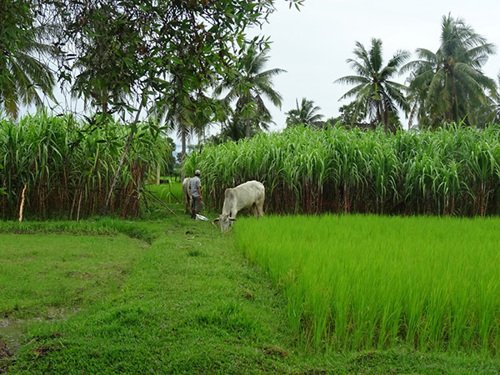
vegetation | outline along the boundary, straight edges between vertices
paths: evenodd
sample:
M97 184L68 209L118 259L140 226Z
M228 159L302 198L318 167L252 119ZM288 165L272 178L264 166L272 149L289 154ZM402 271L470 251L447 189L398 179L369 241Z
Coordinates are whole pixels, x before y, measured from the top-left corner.
M287 299L288 315L291 325L303 338L317 349L331 351L385 349L403 344L420 351L458 351L488 353L497 356L500 342L500 301L495 296L500 293L500 265L498 261L499 223L498 218L467 220L447 218L412 217L408 218L365 216L322 216L318 217L265 217L260 220L245 220L235 228L237 240L247 256L269 273L275 284L279 285Z
M441 45L435 53L423 48L417 49L418 60L410 62L402 68L402 72L411 72L409 79L410 91L410 100L413 104L412 116L416 116L421 127L438 128L444 123L464 121L466 124L480 127L493 121L495 114L492 100L498 98L497 87L494 80L484 75L481 69L488 59L495 51L495 47L484 38L478 34L460 18L456 19L449 15L442 18Z
M297 100L296 103L296 108L291 110L287 112L287 116L288 116L286 120L287 126L294 126L298 125L309 126L313 126L323 118L323 115L319 113L320 108L318 106L314 106L314 102L303 97L300 106Z
M382 40L373 38L370 50L367 50L361 43L357 42L356 47L353 52L357 59L347 59L351 67L358 75L347 76L341 77L335 81L339 83L354 84L355 86L340 98L343 99L355 96L355 111L352 119L357 117L360 112L366 112L369 118L370 123L374 125L383 125L385 128L394 132L400 127L397 114L398 109L407 110L409 109L404 93L407 88L403 85L392 80L398 74L398 70L402 65L410 56L409 52L405 51L398 51L389 61L386 66L383 66L382 47Z
M408 115L410 129L416 117L420 128L438 128L447 123L460 122L470 126L482 127L496 120L495 102L498 98L497 86L494 80L484 75L482 68L488 59L495 51L494 45L489 43L462 19L449 15L442 18L441 45L435 53L424 48L420 48L416 51L418 59L402 65L411 56L405 51L397 52L385 67L382 66L382 40L372 38L372 46L368 52L361 43L357 42L354 52L356 59L346 60L358 75L341 77L336 82L354 84L354 88L347 92L341 99L355 96L354 106L356 111L349 117L354 121L364 110L372 126L381 124L393 130L400 123L395 113L398 107ZM389 80L397 74L409 73L407 79L408 87Z
M0 120L0 186L4 188L4 194L0 195L0 216L4 219L22 219L23 214L29 218L47 219L55 216L76 220L98 214L109 192L112 179L117 167L117 163L127 139L128 131L122 124L106 118L95 117L87 122L78 122L73 116L60 117L39 113L34 116L25 116L18 123L8 120ZM140 200L143 196L142 188L147 178L156 176L157 166L167 164L171 150L167 139L161 135L159 129L149 124L137 125L137 137L118 177L118 188L112 192L111 213L124 216L137 216L140 212Z
M268 124L271 120L271 115L264 102L264 98L269 99L274 106L281 107L282 98L280 94L272 88L272 80L273 77L284 72L284 70L276 68L268 70L263 70L265 65L269 59L268 50L258 51L255 46L250 44L246 48L241 56L236 63L234 75L230 76L221 84L215 88L216 95L220 95L224 90L228 90L224 99L228 106L232 101L236 100L236 106L231 119L228 119L229 125L226 129L226 134L230 139L237 140L244 137L249 137L262 129L267 130Z
M53 99L52 92L55 81L54 76L47 63L42 60L51 56L55 50L43 41L49 32L54 32L50 25L38 25L35 21L35 10L29 5L33 2L19 0L15 1L0 1L0 110L2 106L7 115L17 118L21 105L35 104L40 107L43 103L41 92Z
M166 128L171 132L175 131L177 136L181 143L181 150L178 159L182 162L187 154L188 142L192 135L198 134L200 140L209 120L206 113L211 113L210 103L205 103L206 109L202 105L206 99L199 100L193 95L185 92L183 96L179 95L178 100L174 106L166 106L162 104L158 104L152 111L152 116L160 122L164 120L167 124Z
M42 93L52 98L53 76L48 67L56 67L55 77L100 112L83 122L70 115L50 116L43 112L15 120L0 119L0 219L17 220L0 223L0 372L19 373L340 373L498 373L499 322L498 317L498 221L492 218L468 220L355 217L275 218L244 222L235 229L241 248L265 269L255 267L240 253L232 233L222 235L207 223L184 218L179 184L143 187L171 166L171 142L157 125L162 116L184 136L202 133L213 120L225 123L223 137L242 140L202 149L185 160L184 171L202 170L204 196L209 209L220 210L225 188L256 178L267 186L267 213L368 213L416 215L491 216L500 214L500 128L488 122L498 120L498 95L495 83L481 73L481 68L494 48L461 20L444 16L441 48L435 53L418 49L419 59L401 68L410 74L407 88L391 80L410 55L402 50L383 67L382 41L374 38L368 51L358 42L350 63L358 75L339 78L339 82L358 85L345 94L357 99L344 108L342 120L357 123L368 116L371 127L382 123L387 131L363 132L334 126L321 130L294 126L280 134L260 133L272 120L263 98L280 107L282 99L270 80L282 69L263 70L269 49L264 38L246 42L245 28L262 23L273 10L274 0L251 2L240 0L146 2L138 0L45 1L14 0L0 3L0 105L8 116L16 118L20 104L43 104ZM399 132L396 109L403 109L432 131ZM258 226L267 224L279 242L267 242L273 251L247 245L266 233ZM148 221L121 221L102 217L106 212L124 217L138 216L147 210ZM218 81L217 93L227 90L226 100L214 100L204 93ZM143 108L154 108L156 119L140 123ZM71 222L22 222L26 219L75 219ZM290 221L291 234L273 220ZM400 241L402 227L409 243ZM298 7L304 0L286 0ZM320 231L323 246L315 246Z
M317 213L328 212L421 215L449 215L472 216L498 215L500 211L500 129L497 125L481 130L453 125L438 131L404 132L389 134L383 131L365 132L334 127L319 131L311 128L298 127L287 129L282 134L260 134L252 139L205 147L202 153L193 153L186 161L185 167L188 175L196 169L202 170L203 184L207 190L204 196L209 206L216 210L221 210L225 189L248 180L257 179L266 185L266 213Z
M406 349L402 346L391 349L332 353L315 352L303 345L288 324L285 296L271 284L267 273L249 263L235 245L233 233L222 235L206 222L194 221L181 214L183 205L173 206L178 216L168 215L160 220L130 221L103 219L91 221L69 222L0 223L0 285L16 288L16 294L3 290L0 305L0 339L16 357L5 357L5 347L0 346L0 370L12 374L20 374L135 373L211 374L224 373L252 374L261 373L290 374L318 373L333 374L371 373L468 374L496 374L500 365L498 359L478 354L423 352ZM24 272L10 273L8 280L4 280L10 267L22 268ZM128 239L118 233L124 233L137 239ZM241 229L238 221L235 230Z

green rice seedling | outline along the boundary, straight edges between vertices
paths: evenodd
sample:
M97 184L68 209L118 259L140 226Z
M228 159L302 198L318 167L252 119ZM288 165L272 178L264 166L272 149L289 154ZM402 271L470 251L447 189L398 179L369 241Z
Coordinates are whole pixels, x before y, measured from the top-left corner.
M499 218L469 219L418 217L334 216L290 217L264 217L259 220L240 218L234 230L238 245L247 256L266 270L276 284L282 288L287 299L290 324L314 348L322 350L361 350L386 349L401 345L424 351L483 352L497 355L500 336L500 255L498 245L500 241Z

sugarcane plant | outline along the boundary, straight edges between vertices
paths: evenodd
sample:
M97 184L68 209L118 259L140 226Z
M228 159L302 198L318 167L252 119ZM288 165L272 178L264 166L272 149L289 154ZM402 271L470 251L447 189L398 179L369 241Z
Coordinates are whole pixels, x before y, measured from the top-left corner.
M222 207L225 188L253 179L263 182L266 187L266 211L277 213L370 213L383 214L477 216L498 215L500 211L500 126L490 126L483 130L452 124L439 130L414 132L400 131L392 135L382 130L366 132L334 126L325 130L299 127L288 128L281 133L259 134L253 138L217 145L207 145L201 153L193 153L187 159L184 167L188 176L198 169L204 170L207 204L217 211Z
M82 121L72 116L52 116L41 112L34 115L29 115L22 118L17 122L11 119L0 120L0 165L0 185L6 194L0 195L0 216L4 219L20 219L20 212L24 212L25 217L44 219L54 217L77 219L98 214L106 201L117 166L128 136L128 127L107 117L103 119L98 116ZM149 177L153 178L157 165L165 162L170 150L167 139L163 136L159 129L146 123L137 124L137 132L118 177L117 187L113 191L110 206L110 214L135 217L140 214L143 185Z

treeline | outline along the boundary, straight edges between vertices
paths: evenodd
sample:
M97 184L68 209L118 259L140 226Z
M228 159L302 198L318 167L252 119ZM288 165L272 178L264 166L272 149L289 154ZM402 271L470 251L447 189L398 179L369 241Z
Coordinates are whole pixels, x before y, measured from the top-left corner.
M202 172L206 200L211 208L221 210L225 189L253 179L262 181L266 187L266 212L275 214L362 213L415 215L434 215L483 216L500 214L500 126L492 126L483 130L453 125L436 131L409 132L399 131L395 134L389 134L383 131L366 132L335 127L324 130L297 127L287 129L281 134L259 134L253 138L216 146L206 146L202 152L191 154L184 165L188 175L200 168Z
M43 219L54 217L74 219L97 215L104 206L128 136L131 128L119 122L112 121L109 117L100 119L96 117L87 121L79 121L72 116L58 117L40 113L33 116L27 116L16 122L9 120L0 120L0 218L5 219L20 219L24 217ZM116 186L113 190L109 207L109 213L124 216L135 216L141 213L141 189L147 177L156 172L158 165L163 165L171 154L167 139L163 137L158 129L148 124L138 124L137 131L119 174Z

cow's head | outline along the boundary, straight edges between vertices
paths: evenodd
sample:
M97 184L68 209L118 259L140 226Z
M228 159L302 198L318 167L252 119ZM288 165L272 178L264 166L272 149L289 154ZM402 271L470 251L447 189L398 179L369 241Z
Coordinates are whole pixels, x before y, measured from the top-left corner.
M237 220L236 219L231 217L227 214L222 214L211 223L215 226L215 223L218 222L220 223L221 232L224 232L231 228L233 222Z

